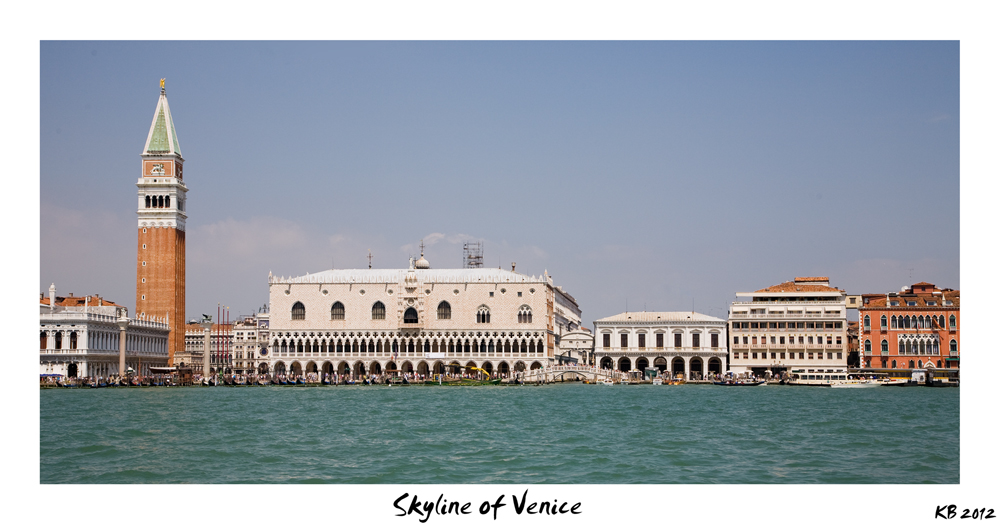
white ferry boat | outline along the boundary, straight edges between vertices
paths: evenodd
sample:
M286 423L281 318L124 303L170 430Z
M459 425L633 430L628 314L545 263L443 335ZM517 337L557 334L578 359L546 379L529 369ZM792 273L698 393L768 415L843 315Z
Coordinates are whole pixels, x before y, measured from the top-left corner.
M883 381L871 376L856 376L847 374L846 371L838 370L824 370L820 369L812 370L803 370L792 370L791 379L786 383L789 385L831 387L840 388L860 388L877 387L883 385Z
M652 379L652 385L661 385L664 383L663 382L662 378L658 377Z

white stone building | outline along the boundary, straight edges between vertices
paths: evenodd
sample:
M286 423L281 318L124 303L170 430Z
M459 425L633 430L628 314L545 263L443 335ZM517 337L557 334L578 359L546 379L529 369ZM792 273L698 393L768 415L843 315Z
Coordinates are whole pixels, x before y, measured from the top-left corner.
M581 328L582 318L582 312L579 306L573 297L560 286L553 286L554 298L554 307L555 341L557 348L560 343L560 339L563 335Z
M599 367L623 371L642 370L652 367L672 375L683 374L686 380L702 377L707 373L724 373L726 369L725 320L694 312L628 312L594 321L595 344L594 357Z
M241 317L227 325L190 320L186 325L185 342L185 351L175 353L175 364L192 367L201 373L204 366L204 349L206 342L206 327L209 331L210 348L209 361L209 373L217 372L224 362L224 373L247 374L268 372L267 355L268 327L268 313L258 313L253 315Z
M590 365L594 364L593 356L594 352L594 336L590 331L585 328L579 328L562 335L560 338L557 350L557 362L571 362L580 365Z
M40 374L56 374L69 377L109 376L119 374L120 342L123 331L119 320L123 315L126 319L125 327L126 345L126 366L142 374L147 374L150 366L166 366L169 327L164 320L126 318L128 309L98 296L75 297L71 294L67 297L57 297L54 283L49 289L49 297L40 296Z
M233 323L232 332L232 371L237 374L265 373L268 369L265 356L268 343L268 313L261 313L244 317Z
M730 370L736 373L751 372L760 377L767 372L777 374L795 369L814 370L846 371L848 348L846 291L830 286L828 277L799 277L791 281L752 292L736 293L737 300L732 303L729 314L729 333L732 338L730 349Z
M427 375L476 367L505 374L549 365L554 356L554 288L547 274L537 277L500 269L475 268L459 269L432 269L423 256L407 269L357 269L329 270L292 278L269 277L270 345L266 361L273 373L350 373L356 376L380 374L393 369Z

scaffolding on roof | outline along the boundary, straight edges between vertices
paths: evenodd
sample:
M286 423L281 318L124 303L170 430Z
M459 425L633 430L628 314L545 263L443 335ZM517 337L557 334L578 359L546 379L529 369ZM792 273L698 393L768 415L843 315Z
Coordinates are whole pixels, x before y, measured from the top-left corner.
M463 268L482 268L483 264L482 241L478 242L465 242L463 246Z

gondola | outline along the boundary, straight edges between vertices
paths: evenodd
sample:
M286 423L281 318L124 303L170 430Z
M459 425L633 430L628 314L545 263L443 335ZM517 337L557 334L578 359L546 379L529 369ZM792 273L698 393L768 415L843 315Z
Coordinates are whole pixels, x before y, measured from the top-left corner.
M714 385L725 386L762 386L768 383L762 379L761 381L753 382L726 381L717 381L713 382Z

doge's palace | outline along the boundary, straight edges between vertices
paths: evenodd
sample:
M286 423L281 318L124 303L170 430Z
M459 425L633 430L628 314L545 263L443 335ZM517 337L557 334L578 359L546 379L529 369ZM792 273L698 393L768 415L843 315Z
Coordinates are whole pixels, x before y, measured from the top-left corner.
M554 289L549 275L530 276L502 269L473 268L457 269L433 269L422 255L406 269L333 269L291 278L269 276L270 334L266 357L271 372L288 374L323 373L373 375L395 370L428 375L475 367L503 375L547 366L554 355Z

